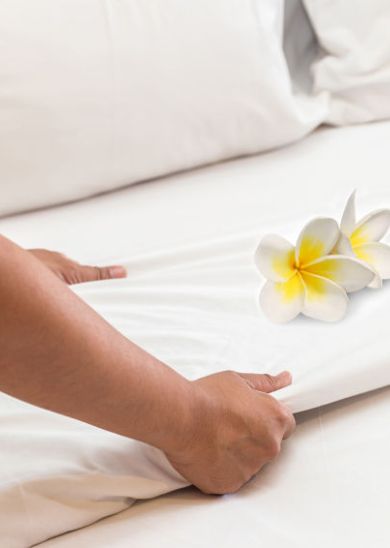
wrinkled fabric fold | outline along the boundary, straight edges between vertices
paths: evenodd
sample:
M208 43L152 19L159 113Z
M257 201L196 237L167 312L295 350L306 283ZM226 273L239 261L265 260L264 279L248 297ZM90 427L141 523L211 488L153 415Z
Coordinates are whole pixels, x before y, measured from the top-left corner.
M385 386L390 385L390 351L386 343L390 313L390 285L386 283L380 293L367 289L351 296L350 310L344 320L333 325L320 324L308 318L298 318L286 326L270 325L258 307L256 298L261 286L253 262L253 250L256 246L256 235L252 232L174 250L161 251L123 261L131 274L127 280L102 282L75 287L75 292L125 335L149 351L154 353L188 378L194 378L222 369L237 369L242 371L275 373L283 369L290 369L294 378L293 385L278 392L275 396L289 405L294 412L300 412Z

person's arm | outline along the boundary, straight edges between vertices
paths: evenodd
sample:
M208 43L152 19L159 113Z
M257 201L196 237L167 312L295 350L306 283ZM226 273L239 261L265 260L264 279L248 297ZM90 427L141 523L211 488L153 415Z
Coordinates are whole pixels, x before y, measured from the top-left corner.
M38 406L70 416L116 433L148 443L163 450L176 468L193 483L208 492L224 492L236 490L279 451L281 439L293 431L294 420L288 410L271 397L257 390L271 391L292 382L288 374L275 377L256 375L241 376L230 372L222 373L191 382L125 338L72 292L68 287L34 256L5 238L0 236L0 390Z

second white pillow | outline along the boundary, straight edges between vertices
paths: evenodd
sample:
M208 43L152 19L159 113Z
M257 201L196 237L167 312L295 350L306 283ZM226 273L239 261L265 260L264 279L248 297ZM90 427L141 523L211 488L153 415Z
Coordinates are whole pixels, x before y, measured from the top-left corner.
M304 0L307 9L323 49L323 54L314 66L314 89L316 93L327 93L330 103L330 110L327 121L333 124L340 125L355 123L361 123L390 118L390 2L386 0L345 0L341 2L329 2L329 0Z

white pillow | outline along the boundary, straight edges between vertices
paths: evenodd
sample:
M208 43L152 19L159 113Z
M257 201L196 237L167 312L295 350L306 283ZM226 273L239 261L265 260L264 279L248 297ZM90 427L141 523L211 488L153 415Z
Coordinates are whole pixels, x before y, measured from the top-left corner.
M284 23L283 46L293 85L297 89L304 90L310 94L313 85L311 71L311 67L318 54L319 44L313 28L303 5L302 0L288 0L285 6Z
M282 49L283 0L123 0L119 2L99 2L93 0L4 0L0 4L0 180L1 188L0 215L76 199L168 173L236 156L254 153L296 140L311 130L323 116L323 107L304 97L294 98Z
M330 111L327 121L337 125L369 122L375 120L390 118L390 0L346 0L342 1L316 0L304 0L307 9L324 51L321 57L314 66L314 92L328 92L330 100Z

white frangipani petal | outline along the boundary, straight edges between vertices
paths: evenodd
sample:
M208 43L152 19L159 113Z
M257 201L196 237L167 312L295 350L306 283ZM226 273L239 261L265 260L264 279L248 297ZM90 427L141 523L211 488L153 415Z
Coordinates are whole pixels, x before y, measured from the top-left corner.
M295 263L294 247L288 241L281 237L276 235L271 234L264 237L261 241L255 253L255 264L266 279L276 282L286 281L295 274L294 261Z
M350 248L355 256L365 262L371 269L374 274L373 280L369 283L369 287L374 288L380 288L382 285L382 278L389 278L390 266L390 255L386 248L386 244L379 244L379 240L386 234L390 227L390 209L383 209L372 212L367 215L357 223L355 220L355 192L349 198L341 223L341 229L343 234L339 239L332 253L338 253L346 255L350 255ZM377 243L379 247L375 247Z
M350 196L348 200L344 211L342 217L340 225L341 230L346 236L350 236L354 229L356 224L356 220L355 203L356 189Z
M372 266L371 267L371 268L374 274L374 278L373 279L368 286L370 288L374 289L378 289L382 288L383 282L382 284L382 279L377 270Z
M339 254L342 255L354 257L355 255L353 251L353 249L349 239L346 235L341 232L340 233L339 238L336 244L331 253L333 255Z
M329 218L316 218L307 224L303 229L298 239L296 249L296 262L297 266L301 267L329 253L334 247L338 240L340 231L336 221Z
M368 267L366 263L355 258L339 255L330 255L319 259L305 266L304 272L317 275L330 280L341 286L348 292L352 292L360 290L369 285L373 280L375 276L374 272Z
M275 323L285 323L295 318L303 310L304 292L304 287L300 276L297 272L288 282L277 282L267 281L260 294L260 304L268 319Z
M376 242L371 242L354 248L354 251L357 257L371 265L372 265L382 279L390 279L390 246L384 243Z
M302 278L305 285L305 295L303 312L306 316L324 321L330 322L339 321L345 316L348 303L348 297L344 289L332 281L322 277L306 273L302 273Z
M364 217L356 226L350 235L350 239L352 247L360 246L361 245L372 242L376 242L383 238L390 228L390 210L386 209L382 209L371 213Z

